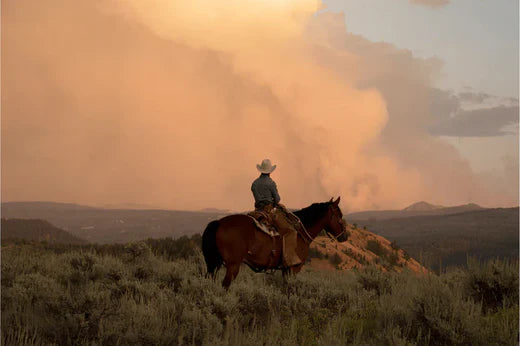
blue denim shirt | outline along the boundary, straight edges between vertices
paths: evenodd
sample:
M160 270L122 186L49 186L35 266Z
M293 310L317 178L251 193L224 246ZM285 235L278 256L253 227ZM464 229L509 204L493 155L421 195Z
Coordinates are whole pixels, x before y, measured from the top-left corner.
M262 208L270 204L275 205L279 203L280 199L277 189L276 183L272 180L268 174L261 174L252 184L251 189L255 199L255 208Z

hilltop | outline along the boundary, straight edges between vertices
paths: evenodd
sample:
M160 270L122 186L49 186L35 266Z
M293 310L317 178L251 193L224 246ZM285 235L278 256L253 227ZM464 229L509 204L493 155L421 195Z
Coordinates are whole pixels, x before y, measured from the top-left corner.
M439 206L428 203L424 201L420 201L420 202L415 203L403 209L405 211L424 211L440 209L445 208L444 206Z
M366 230L360 229L352 225L348 225L349 238L346 242L340 243L332 240L326 236L318 236L311 245L311 267L315 269L328 270L338 269L343 270L359 268L369 265L375 266L383 271L400 272L406 269L416 272L427 272L427 269L422 266L394 243L381 236Z

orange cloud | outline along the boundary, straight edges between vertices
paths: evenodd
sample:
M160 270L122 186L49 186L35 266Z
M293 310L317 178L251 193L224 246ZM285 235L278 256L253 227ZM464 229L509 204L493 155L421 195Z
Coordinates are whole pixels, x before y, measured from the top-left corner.
M320 5L317 1L231 1L217 4L213 1L180 2L162 1L89 2L81 3L53 0L42 2L7 2L2 11L2 113L2 199L7 200L57 200L99 205L131 202L180 209L197 209L211 206L241 210L252 208L250 185L257 174L255 165L268 156L279 167L272 177L277 181L284 204L297 208L341 194L345 210L398 207L421 199L444 204L470 201L505 202L505 196L493 199L453 148L427 134L431 81L439 67L439 61L418 59L389 45L375 44L345 32L342 16L312 15Z

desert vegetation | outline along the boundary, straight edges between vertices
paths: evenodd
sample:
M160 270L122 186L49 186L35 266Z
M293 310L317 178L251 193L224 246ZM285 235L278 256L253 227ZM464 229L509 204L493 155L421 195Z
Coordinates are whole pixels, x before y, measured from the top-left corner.
M231 289L227 292L205 275L205 265L199 250L200 236L188 238L152 240L134 243L107 245L69 245L17 242L4 242L2 248L1 282L2 286L2 344L90 344L119 345L149 344L242 345L342 345L346 344L431 345L517 345L518 338L518 262L500 261L479 262L470 261L466 270L452 270L440 275L426 274L386 272L370 267L360 270L323 272L306 270L285 282L279 274L256 274L244 267Z

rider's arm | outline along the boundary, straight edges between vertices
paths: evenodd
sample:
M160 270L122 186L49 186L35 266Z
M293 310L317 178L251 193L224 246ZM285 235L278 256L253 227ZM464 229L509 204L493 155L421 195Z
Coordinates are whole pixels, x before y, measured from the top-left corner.
M255 201L256 203L259 199L259 198L257 190L255 187L255 186L254 182L251 187L251 190L253 194Z
M276 183L273 181L271 188L271 191L273 199L274 205L277 205L280 201L280 197L277 188Z

